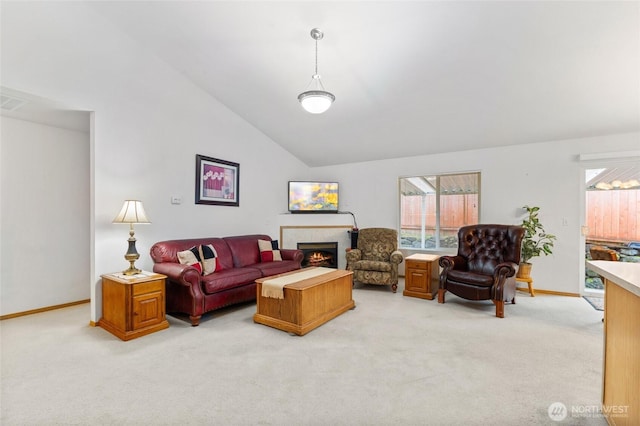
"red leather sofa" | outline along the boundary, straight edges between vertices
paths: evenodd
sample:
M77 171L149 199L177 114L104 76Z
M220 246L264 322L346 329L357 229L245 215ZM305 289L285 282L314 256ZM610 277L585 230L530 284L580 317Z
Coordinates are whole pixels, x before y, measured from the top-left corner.
M257 240L272 240L268 235L247 235L220 238L210 238L173 240L158 242L151 247L150 254L154 264L153 271L167 276L166 285L166 313L187 313L193 326L197 326L203 314L229 305L256 300L255 279L300 269L304 254L300 250L280 249L282 261L261 262L261 256ZM212 245L215 249L221 270L207 275L202 275L195 267L179 263L178 253L202 245Z

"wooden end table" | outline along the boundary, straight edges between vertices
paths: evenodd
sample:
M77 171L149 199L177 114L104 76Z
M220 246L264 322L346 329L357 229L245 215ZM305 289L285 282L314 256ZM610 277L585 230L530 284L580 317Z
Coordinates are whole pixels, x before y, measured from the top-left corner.
M403 292L403 296L408 296L432 300L436 297L439 285L439 267L438 262L439 256L427 254L414 254L405 258L405 288Z
M121 273L115 273L102 275L102 316L97 325L125 341L146 335L170 327L165 315L165 282L166 276L157 273L143 272L143 273L130 276L126 276Z

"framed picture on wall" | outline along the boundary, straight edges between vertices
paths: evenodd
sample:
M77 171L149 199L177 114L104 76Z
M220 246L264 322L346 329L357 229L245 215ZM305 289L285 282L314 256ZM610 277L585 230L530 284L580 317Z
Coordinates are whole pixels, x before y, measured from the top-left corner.
M201 155L196 155L196 177L195 204L239 206L239 164L219 159L208 157Z

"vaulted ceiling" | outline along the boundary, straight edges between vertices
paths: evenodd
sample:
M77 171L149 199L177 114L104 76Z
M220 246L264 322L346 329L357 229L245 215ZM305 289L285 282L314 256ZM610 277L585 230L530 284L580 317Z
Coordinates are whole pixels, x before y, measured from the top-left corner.
M87 2L89 6L139 43L308 165L317 166L628 132L640 131L640 2L398 1L298 2L142 1L118 2ZM316 26L326 34L318 44L318 67L326 88L337 97L333 107L321 116L308 114L300 107L296 96L305 89L314 71L314 41L308 33Z

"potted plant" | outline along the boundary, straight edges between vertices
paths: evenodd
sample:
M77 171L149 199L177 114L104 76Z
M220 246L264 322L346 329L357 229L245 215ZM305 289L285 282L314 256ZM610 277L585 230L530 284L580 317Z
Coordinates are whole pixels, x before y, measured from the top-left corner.
M534 257L540 256L542 254L547 255L552 254L552 250L556 236L545 232L544 226L540 222L538 216L540 207L534 207L524 206L523 208L528 212L528 217L524 218L521 225L525 230L525 234L522 241L521 262L518 271L517 276L521 278L530 278L531 265L530 260Z

